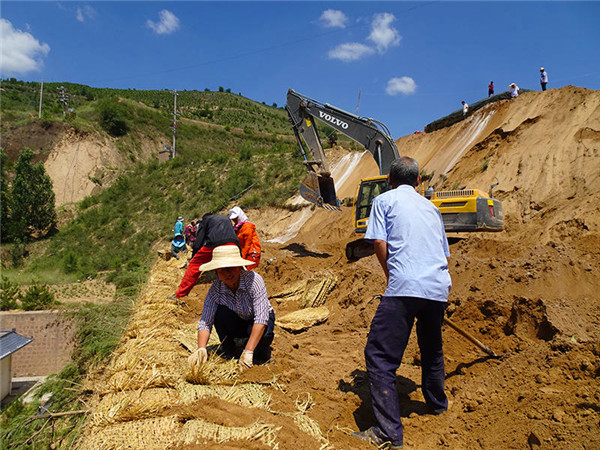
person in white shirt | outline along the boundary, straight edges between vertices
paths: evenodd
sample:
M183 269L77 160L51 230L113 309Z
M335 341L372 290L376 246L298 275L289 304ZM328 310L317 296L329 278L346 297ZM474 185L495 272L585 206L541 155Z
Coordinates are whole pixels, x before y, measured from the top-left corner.
M509 90L511 98L513 98L517 97L520 93L519 88L515 83L511 83L509 86Z
M547 90L546 89L546 86L548 82L548 77L547 73L544 68L545 67L541 67L540 70L540 82L542 90L543 91Z
M464 101L462 101L463 116L466 116L468 112L469 109L469 105Z

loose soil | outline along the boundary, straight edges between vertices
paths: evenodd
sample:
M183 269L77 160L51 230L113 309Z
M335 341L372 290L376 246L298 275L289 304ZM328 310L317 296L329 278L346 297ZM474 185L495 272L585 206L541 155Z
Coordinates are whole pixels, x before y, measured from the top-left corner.
M449 410L440 416L428 415L420 388L420 356L413 335L396 376L407 447L423 449L446 448L454 449L539 448L584 449L600 448L600 298L598 294L600 258L600 92L570 87L521 95L515 99L488 106L451 127L428 134L414 135L397 140L401 153L416 157L427 172L435 172L432 182L438 188L457 184L484 189L498 179L495 196L503 202L506 226L504 232L449 235L451 254L449 262L453 283L447 314L453 321L503 356L491 359L451 329L443 328ZM271 397L270 409L246 407L214 397L190 404L161 404L152 411L124 421L133 423L149 417L177 417L177 426L168 445L179 448L274 448L260 441L201 441L183 444L176 435L186 421L199 418L220 425L242 427L258 421L280 427L276 432L277 448L373 448L349 436L352 431L369 427L373 420L363 354L368 329L386 282L374 255L350 263L344 256L345 245L356 238L351 223L352 209L344 206L339 213L305 207L293 212L271 208L245 211L257 226L264 251L258 272L264 277L277 317L301 308L298 300L285 301L276 296L300 282L321 277L336 277L335 287L324 297L331 314L326 322L294 335L277 327L272 364L254 367L240 376L237 383L261 382ZM183 273L182 262L158 259L140 303L158 305L176 289ZM210 280L203 278L181 305L164 305L174 319L171 326L184 329L192 337ZM342 161L334 171L355 167L338 188L339 197L350 196L360 176L373 175L370 156L355 158L337 148L331 158ZM320 433L309 433L290 417L276 413L296 411L296 399L313 399L305 415L317 422ZM176 378L183 377L187 348L178 345L172 355L179 363L156 363L156 369ZM114 371L108 370L89 378L97 405ZM83 437L110 431L110 427L90 424ZM130 332L121 344L123 348L144 337ZM156 321L156 333L170 334L161 320ZM134 447L143 429L130 435L130 444ZM146 357L140 355L139 371L144 370ZM135 316L129 328L136 329Z

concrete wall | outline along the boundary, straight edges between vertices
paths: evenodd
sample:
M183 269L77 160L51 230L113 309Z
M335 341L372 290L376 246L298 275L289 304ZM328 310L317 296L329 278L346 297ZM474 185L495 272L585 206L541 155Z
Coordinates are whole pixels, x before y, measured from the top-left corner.
M10 355L0 360L0 399L4 399L11 391L11 363L12 355Z
M17 333L27 337L34 337L32 342L12 355L12 363L13 377L34 376L43 376L58 372L71 360L71 354L73 346L74 327L55 311L32 311L28 312L0 312L0 330L10 330L15 328Z

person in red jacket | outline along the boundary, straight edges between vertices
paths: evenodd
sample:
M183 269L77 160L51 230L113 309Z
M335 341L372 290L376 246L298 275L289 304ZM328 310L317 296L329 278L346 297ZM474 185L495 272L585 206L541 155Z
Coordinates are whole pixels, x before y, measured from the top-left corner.
M233 221L234 229L240 242L241 252L241 257L244 259L253 261L256 263L247 267L248 271L257 267L259 263L261 254L261 248L255 225L249 222L247 217L241 208L237 206L229 210L229 218Z

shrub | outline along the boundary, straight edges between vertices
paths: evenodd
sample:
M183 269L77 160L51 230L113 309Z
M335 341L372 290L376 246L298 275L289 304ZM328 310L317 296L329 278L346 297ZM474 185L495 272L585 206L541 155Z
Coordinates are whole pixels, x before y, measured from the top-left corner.
M15 239L15 241L11 249L10 253L13 265L13 266L17 266L21 263L23 258L27 256L28 253L25 246L25 243L19 239Z
M15 286L7 279L2 279L0 286L0 310L5 311L19 308L17 301L20 300L20 293L19 289Z
M50 291L46 285L36 285L31 286L23 296L21 302L22 309L27 311L42 310L48 309L52 306L58 304L54 297L54 294Z
M74 252L70 251L63 257L63 268L66 273L73 273L77 271L78 261L77 255Z
M126 120L127 116L127 112L126 108L115 100L111 99L105 99L98 102L97 109L100 116L100 125L107 133L114 137L124 136L129 130Z

